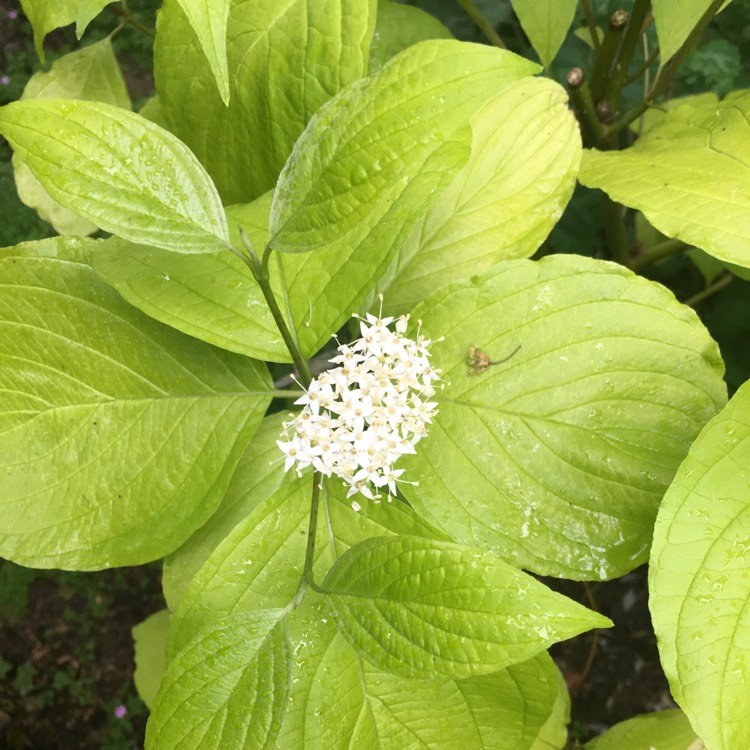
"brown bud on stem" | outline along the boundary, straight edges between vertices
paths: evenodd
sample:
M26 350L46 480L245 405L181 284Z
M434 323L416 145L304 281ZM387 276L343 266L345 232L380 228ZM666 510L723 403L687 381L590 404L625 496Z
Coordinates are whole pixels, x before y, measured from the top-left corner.
M629 18L629 13L625 10L616 10L611 16L609 22L610 29L613 31L620 31L624 29L628 22Z
M568 72L566 76L566 81L570 88L577 89L584 83L584 71L579 67L573 67Z

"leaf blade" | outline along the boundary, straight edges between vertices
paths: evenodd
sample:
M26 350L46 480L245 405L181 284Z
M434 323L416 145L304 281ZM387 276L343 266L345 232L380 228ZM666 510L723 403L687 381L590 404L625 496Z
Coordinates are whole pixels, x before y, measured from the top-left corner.
M423 321L422 331L429 339L446 338L433 347L433 360L449 384L439 397L440 409L427 440L420 442L416 455L402 458L407 477L419 485L404 489L408 499L422 517L458 541L492 550L521 567L543 574L580 578L605 578L622 574L645 560L658 503L695 436L727 398L718 348L692 311L678 304L669 292L613 264L571 256L553 256L540 261L510 260L491 273L445 287L423 302L412 314ZM478 372L466 368L468 347L478 347L494 361L511 355L520 344L521 348L509 361Z
M701 432L680 468L662 503L656 523L649 579L650 604L661 660L674 696L707 746L723 750L744 746L750 739L750 726L744 708L750 698L746 677L745 635L747 619L746 594L750 571L747 561L747 486L750 481L750 385L742 385L727 405Z
M253 613L239 613L232 617L220 619L205 628L170 661L147 726L146 747L155 748L178 745L195 750L202 748L248 747L267 748L273 745L287 701L289 663L291 658L280 612L271 609ZM205 710L207 704L216 709L208 722L193 723L185 719Z
M406 536L370 538L353 547L336 562L321 586L343 633L357 653L381 669L406 677L444 676L460 678L489 674L536 656L552 643L595 627L606 627L609 620L547 589L542 584L490 554L453 544Z
M131 104L122 73L108 37L101 41L67 54L55 61L49 72L41 71L33 75L24 89L22 99L57 98L67 98L100 101L131 110ZM15 154L13 158L14 177L18 193L23 203L36 210L42 219L49 222L59 234L86 235L93 233L97 227L52 199L26 165Z
M738 92L719 103L693 107L685 106L672 110L631 148L613 155L591 150L584 151L579 180L588 187L599 187L617 201L644 212L650 223L666 235L696 246L719 259L745 267L750 267L750 157L747 151L747 135L750 130L750 95Z
M366 71L370 40L375 22L376 0L242 0L231 3L227 28L227 52L230 99L228 107L222 102L193 28L176 1L166 2L158 17L154 54L154 67L163 114L171 130L189 146L212 177L225 204L245 204L273 188L284 164L311 115L338 91L362 77ZM201 101L200 109L193 106L195 101ZM181 61L180 67L173 64L175 58Z
M280 177L271 208L270 246L281 252L292 316L305 354L317 351L363 301L384 274L409 231L468 157L470 140L469 117L484 101L493 97L501 86L538 70L534 64L501 50L447 40L433 40L414 45L392 59L377 75L344 90L311 120Z
M511 0L511 4L525 33L539 57L545 69L549 70L551 63L562 45L573 21L577 4L576 0Z
M104 229L133 242L147 242L168 250L187 253L214 252L225 248L228 236L225 216L217 193L208 176L186 146L166 131L136 114L104 103L58 99L16 101L0 109L0 130L53 198Z
M116 293L96 278L87 262L98 242L59 238L6 249L0 255L3 291L0 321L3 331L3 387L7 395L0 413L0 439L5 468L0 479L2 511L2 556L33 566L93 569L151 561L176 548L211 515L221 498L240 455L270 401L268 376L261 365L202 345L148 319L123 302Z
M572 193L580 160L581 147L578 127L567 105L567 95L560 87L546 79L525 78L510 83L472 117L472 152L469 160L428 213L417 223L384 281L389 312L407 312L428 295L445 284L486 271L501 260L532 256L559 218Z
M222 100L225 105L229 104L230 98L229 75L226 44L228 19L230 8L230 0L222 0L218 3L214 0L210 3L206 0L178 0L180 6L187 17L197 37L201 47L208 61Z

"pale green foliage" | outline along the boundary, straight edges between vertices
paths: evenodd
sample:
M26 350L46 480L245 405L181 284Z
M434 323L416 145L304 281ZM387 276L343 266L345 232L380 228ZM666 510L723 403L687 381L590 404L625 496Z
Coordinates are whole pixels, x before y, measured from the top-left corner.
M154 613L132 628L133 635L135 668L133 679L138 693L148 707L152 706L164 673L166 656L166 642L171 616L169 610L165 608Z
M453 35L445 26L419 8L385 0L378 0L377 19L370 48L369 71L371 75L377 72L391 57L412 45L430 39L452 39Z
M616 265L573 256L552 256L539 262L509 261L490 274L443 287L413 311L430 337L443 333L447 339L436 349L434 360L448 384L430 438L404 463L419 485L406 491L417 512L457 540L495 550L505 558L535 572L581 579L603 579L626 573L647 559L650 533L661 497L701 426L723 406L726 396L720 352L694 314L658 285L635 276ZM474 374L467 369L467 353L470 346L481 348L493 360L502 359L521 347L509 361Z
M577 5L577 0L511 0L511 4L524 31L546 69L548 69L562 44L572 23Z
M253 437L239 463L220 506L210 520L184 544L164 561L163 584L165 597L170 608L174 609L194 576L213 551L232 529L284 483L301 481L292 473L285 473L283 462L278 460L279 455L276 440L281 434L283 421L287 418L284 412L266 416Z
M370 39L375 21L376 0L231 0L227 30L227 50L230 97L228 107L222 100L196 33L176 0L168 0L158 15L154 65L163 114L172 131L188 145L207 169L225 203L247 203L272 188L292 148L311 116L336 92L361 78L367 71Z
M4 249L0 255L0 272L4 291L0 310L6 395L0 413L0 452L7 464L0 478L0 555L25 565L86 569L138 564L170 553L207 520L221 499L241 453L269 403L267 373L261 364L200 344L140 314L95 276L88 263L99 242L58 238ZM143 525L149 523L150 534L142 534Z
M108 104L64 99L30 99L9 104L0 111L0 130L51 196L66 207L74 206L77 213L104 229L134 242L149 242L160 248L187 253L220 251L228 238L225 216L217 193L208 176L188 148L173 135L136 114Z
M595 123L573 95L585 136L603 148L585 151L563 87L537 75L539 65L502 49L456 41L441 23L414 7L381 0L167 0L158 16L155 45L157 94L135 115L108 40L71 52L31 79L21 100L0 108L0 131L13 147L20 194L61 232L111 232L107 240L60 238L0 250L0 555L25 565L91 570L165 558L163 587L170 607L135 627L138 688L151 707L147 748L246 748L562 750L570 708L569 691L545 648L610 620L546 588L530 572L586 580L620 576L648 559L652 538L651 605L665 671L682 710L634 718L587 745L596 750L736 750L750 746L747 616L750 458L750 391L745 384L728 405L719 349L693 311L661 286L628 270L677 237L719 260L698 257L707 279L750 264L750 94L697 95L639 114ZM429 403L409 402L410 424L377 407L390 443L335 463L340 477L287 472L277 442L289 412L266 413L273 396L297 400L301 391L274 391L265 361L295 365L302 384L327 366L331 335L357 340L353 311L376 313L378 292L385 292L381 315L411 314L396 324L412 342L424 336L442 378L435 391L406 370L415 363L388 338L353 343L392 365ZM566 254L527 260L541 249L572 195L576 178L636 210L637 258L618 206L608 203L606 247L623 265ZM513 9L547 69L570 28L577 3L513 1ZM653 0L663 63L687 40L709 1ZM76 20L80 35L102 0L24 0L39 52L49 30ZM331 443L342 456L360 441L370 404L357 375L339 367L337 391L365 399L343 422L355 428L332 444L317 414L317 438L295 455L313 460ZM399 462L398 497L351 504L352 461L373 481L374 454ZM271 369L285 389L290 367Z
M265 303L258 285L240 259L229 250L217 253L186 256L145 245L138 245L115 237L105 241L93 260L95 270L129 302L153 317L186 333L218 346L247 356L278 362L289 362L290 357ZM268 217L271 195L267 195L246 206L226 208L231 237L235 245L241 245L238 229L240 225L256 247L263 248L268 240ZM278 266L274 263L272 284L275 291L281 292L277 271Z
M747 555L750 550L750 523L748 519L750 472L750 384L745 384L699 435L666 494L656 522L650 572L651 608L655 630L659 638L661 659L674 696L710 749L731 750L750 745L750 727L745 720L750 699L747 593L750 577Z
M113 52L109 37L101 41L65 55L54 63L49 72L41 71L32 76L24 90L23 99L68 98L103 102L130 110L131 104L122 73ZM37 210L41 218L49 222L60 235L88 235L96 231L97 226L82 218L50 197L28 167L14 154L13 161L15 181L19 196L25 204Z
M696 742L696 737L685 714L678 710L665 710L650 714L644 714L618 724L609 729L605 734L585 745L586 750L702 750L702 746Z
M653 13L660 50L660 63L663 67L680 48L702 15L708 10L711 0L652 0ZM732 1L726 0L722 9Z
M584 151L579 180L585 185L602 189L615 200L642 211L653 225L665 234L697 246L720 259L750 268L750 141L748 134L750 119L750 94L740 92L729 96L721 102L692 107L688 105L676 107L651 128L629 149L619 152Z
M187 17L214 76L223 103L228 106L230 98L229 75L227 53L227 24L231 0L177 0L182 10Z
M48 33L58 28L75 22L77 35L80 39L88 25L104 6L108 4L109 0L21 0L21 5L33 28L35 47L40 60L44 63L45 57L43 46L44 39Z
M439 674L459 678L492 673L536 655L554 642L595 627L607 627L611 622L549 590L526 574L489 553L444 542L401 536L397 538L375 537L364 540L341 557L326 576L323 587L345 637L359 653L380 668L407 677Z
M471 118L472 140L469 160L433 206L415 226L383 282L390 311L408 311L429 294L447 283L486 271L500 261L533 255L558 220L572 193L580 161L581 146L578 126L567 105L567 96L561 86L544 79L526 77L510 84Z
M422 42L393 59L377 76L347 89L314 117L295 147L276 188L270 222L271 247L284 253L316 252L285 273L292 317L297 327L302 351L309 355L316 351L364 300L385 271L420 214L429 208L469 157L470 129L467 121L483 102L494 97L503 85L536 71L537 65L504 51L450 41Z
M239 626L251 611L261 608L269 628L276 617L290 654L289 699L274 747L321 746L336 748L399 748L416 741L430 747L449 738L467 748L491 747L512 739L518 747L531 747L548 721L559 730L565 715L557 710L559 685L555 667L545 655L490 675L454 680L444 678L416 679L396 676L368 664L342 637L322 596L309 590L301 607L283 614L297 591L304 550L308 505L309 482L284 486L257 508L228 535L197 574L175 612L169 641L175 671L195 667L179 686L184 695L200 695L213 678L212 665L197 661L213 643L222 640L227 658L241 666L262 655L258 639L249 641ZM402 504L374 505L354 514L333 482L323 504L326 529L319 529L317 568L326 570L334 559L359 542L376 535L408 535L426 543L435 534ZM165 683L149 732L149 747L159 747L161 728L168 719L172 699ZM195 700L196 710L184 713L182 732L196 731L214 716L214 709ZM224 705L247 698L247 689L232 677L224 693L216 698ZM210 747L233 746L234 728L217 728ZM251 721L247 706L233 721Z

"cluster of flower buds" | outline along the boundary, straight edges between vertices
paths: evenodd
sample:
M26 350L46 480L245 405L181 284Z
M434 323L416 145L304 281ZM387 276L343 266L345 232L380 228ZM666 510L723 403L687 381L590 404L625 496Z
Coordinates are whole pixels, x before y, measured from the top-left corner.
M298 473L310 465L324 476L339 476L349 488L347 497L360 493L371 500L379 500L381 489L387 489L389 498L396 493L404 469L394 469L394 465L401 455L415 453L415 444L425 437L432 418L437 412L437 404L429 400L435 393L434 383L439 380L439 371L430 367L428 346L432 343L418 334L416 341L404 336L409 316L397 318L393 332L389 327L395 319L378 317L368 314L360 323L361 337L350 344L339 345L338 354L329 361L338 366L324 372L311 382L303 396L295 402L305 408L284 425L283 441L276 441L286 457L285 471L296 465ZM351 505L357 510L361 507L354 500Z

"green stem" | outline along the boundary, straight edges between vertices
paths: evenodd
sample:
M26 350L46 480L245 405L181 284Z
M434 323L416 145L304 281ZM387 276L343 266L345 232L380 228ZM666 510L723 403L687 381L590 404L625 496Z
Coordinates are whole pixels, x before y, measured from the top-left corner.
M623 86L626 86L639 78L652 66L659 54L659 48L655 47L653 51L649 55L645 62L624 80Z
M590 80L591 93L595 103L604 98L607 82L616 57L627 21L628 15L626 11L618 10L612 14L600 49L595 61Z
M475 23L492 45L503 49L507 48L504 42L487 19L477 7L472 0L457 0L459 5Z
M121 0L121 10L112 5L109 6L112 11L113 12L124 19L120 26L131 25L151 37L155 37L155 33L153 29L151 29L140 22L131 14L127 0ZM120 30L119 26L116 31Z
M313 567L314 561L317 526L319 511L322 476L319 472L314 472L313 477L313 486L311 500L311 505L308 528L306 552L302 576L298 591L297 597L299 600L308 586L314 591L321 592L320 587L315 583Z
M575 67L570 70L566 77L569 88L571 100L576 110L579 114L579 121L581 125L585 144L590 144L600 149L604 147L604 131L603 126L597 116L589 87L583 76L582 68Z
M683 44L671 59L665 72L647 94L643 101L633 107L619 119L610 125L607 129L608 134L614 134L626 128L630 123L639 118L668 87L680 66L702 35L709 23L720 9L725 0L712 0L710 5L691 32Z
M312 378L307 360L303 356L295 338L287 325L271 287L268 262L272 249L269 244L266 248L260 265L253 249L243 238L247 251L246 255L230 244L229 248L248 268L259 286L280 333L299 373L302 386L306 388L310 383Z
M703 301L712 296L729 285L736 277L731 272L727 272L702 291L691 297L684 302L685 305L693 307Z
M598 53L601 45L600 44L598 36L598 31L594 14L591 7L590 0L582 0L583 9L595 53Z
M294 363L300 376L302 385L308 387L312 379L308 363L301 351L285 320L271 288L268 264L272 249L269 244L264 252L261 264L261 272L256 278L278 328L291 355ZM247 263L252 269L252 265Z
M650 0L635 0L622 41L619 53L615 62L614 71L608 83L607 90L607 99L616 107L620 97L635 50L642 35L644 26L650 9Z
M669 239L644 250L631 261L630 266L631 270L638 271L647 265L670 256L683 250L687 249L689 245L678 239Z
M611 198L607 197L605 211L605 232L608 246L614 260L622 265L629 266L631 261L630 247L625 226L622 205L613 201Z
M298 399L302 395L301 391L297 390L289 389L279 389L268 392L273 398L288 399Z

